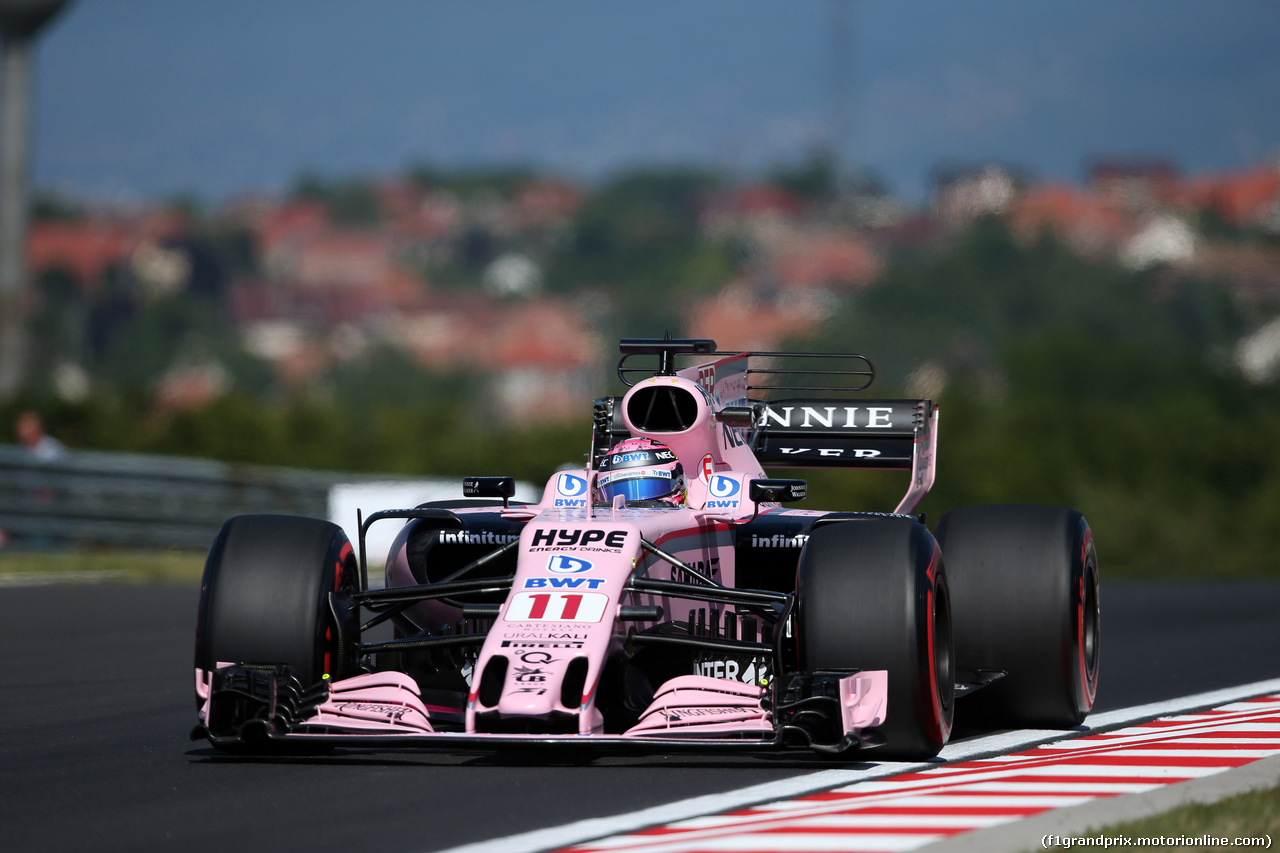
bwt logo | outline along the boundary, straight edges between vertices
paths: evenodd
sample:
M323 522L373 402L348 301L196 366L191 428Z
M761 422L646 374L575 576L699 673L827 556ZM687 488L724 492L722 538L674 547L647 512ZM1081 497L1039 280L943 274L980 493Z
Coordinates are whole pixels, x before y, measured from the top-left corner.
M588 486L585 478L571 474L565 473L561 473L557 483L557 493L562 496L567 497L579 497L584 495Z
M573 589L584 588L593 590L598 588L605 583L605 579L599 578L564 578L560 577L550 578L537 577L526 579L524 589L547 589L564 588Z
M585 478L570 473L563 473L558 476L556 488L557 494L561 496L555 499L554 506L559 507L584 507L587 503L585 495L587 488L587 482Z
M707 508L730 508L738 506L739 502L737 497L742 485L735 479L720 475L715 475L710 480L708 490L710 498L707 502Z
M721 475L717 475L711 478L709 486L709 492L713 497L720 498L729 498L739 493L741 487L739 482L733 478Z
M562 555L551 555L547 567L548 571L559 574L578 574L590 571L594 565L589 561Z

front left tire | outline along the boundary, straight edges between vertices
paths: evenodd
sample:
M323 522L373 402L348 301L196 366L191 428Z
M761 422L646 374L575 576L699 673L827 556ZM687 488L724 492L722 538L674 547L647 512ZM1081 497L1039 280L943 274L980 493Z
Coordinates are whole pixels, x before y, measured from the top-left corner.
M244 515L227 520L211 547L203 575L196 633L195 666L210 672L220 663L288 664L305 687L328 677L339 679L356 673L355 645L359 642L358 620L349 599L359 585L357 564L349 538L339 526L323 520L283 515Z
M872 759L919 760L935 756L949 739L954 711L954 685L950 594L939 546L925 526L910 518L870 518L823 524L813 531L798 562L797 597L800 662L803 670L842 669L887 670L889 687L886 720L880 730L887 742L872 751Z

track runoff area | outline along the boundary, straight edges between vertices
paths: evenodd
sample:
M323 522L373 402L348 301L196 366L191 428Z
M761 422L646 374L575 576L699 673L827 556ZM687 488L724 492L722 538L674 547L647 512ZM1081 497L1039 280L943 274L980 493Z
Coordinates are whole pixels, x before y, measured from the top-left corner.
M858 769L829 770L609 817L594 819L453 848L445 853L508 853L555 850L565 853L686 853L690 851L802 851L902 851L928 848L930 853L1124 846L1125 840L1100 836L1094 827L1150 815L1149 801L1182 782L1191 785L1229 771L1246 774L1251 764L1280 755L1280 678L1091 716L1088 723L1064 738L1062 731L1028 730L1011 731L948 745L933 763L868 763ZM1272 838L1229 839L1225 844L1269 850ZM1202 843L1203 839L1155 839L1152 846ZM1248 787L1274 783L1273 758L1266 777ZM1237 791L1223 785L1217 797ZM1130 806L1102 810L1097 805ZM1170 798L1160 810L1178 804Z

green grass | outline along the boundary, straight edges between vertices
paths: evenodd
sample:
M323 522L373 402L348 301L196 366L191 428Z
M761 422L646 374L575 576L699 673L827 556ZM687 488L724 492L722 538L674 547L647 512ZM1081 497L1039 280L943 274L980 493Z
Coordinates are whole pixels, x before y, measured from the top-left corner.
M96 551L44 553L0 553L0 585L34 581L65 582L185 583L199 584L203 568L205 554L174 549L166 552Z
M1233 849L1237 850L1266 849L1268 845L1245 847L1230 847L1235 838L1253 838L1270 836L1273 841L1280 841L1280 786L1233 796L1212 804L1192 804L1178 808L1164 814L1085 833L1090 837L1102 836L1138 838L1181 837L1196 839L1208 836L1227 840L1227 846L1115 846L1126 851L1191 851Z

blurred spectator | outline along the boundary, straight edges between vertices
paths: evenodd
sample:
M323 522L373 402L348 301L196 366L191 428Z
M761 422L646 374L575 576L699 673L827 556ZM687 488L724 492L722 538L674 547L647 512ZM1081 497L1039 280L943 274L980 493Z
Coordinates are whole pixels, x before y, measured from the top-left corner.
M45 433L41 418L36 412L28 410L21 413L15 422L15 432L18 443L25 447L30 455L39 461L46 462L58 459L65 455L67 449L59 440Z

